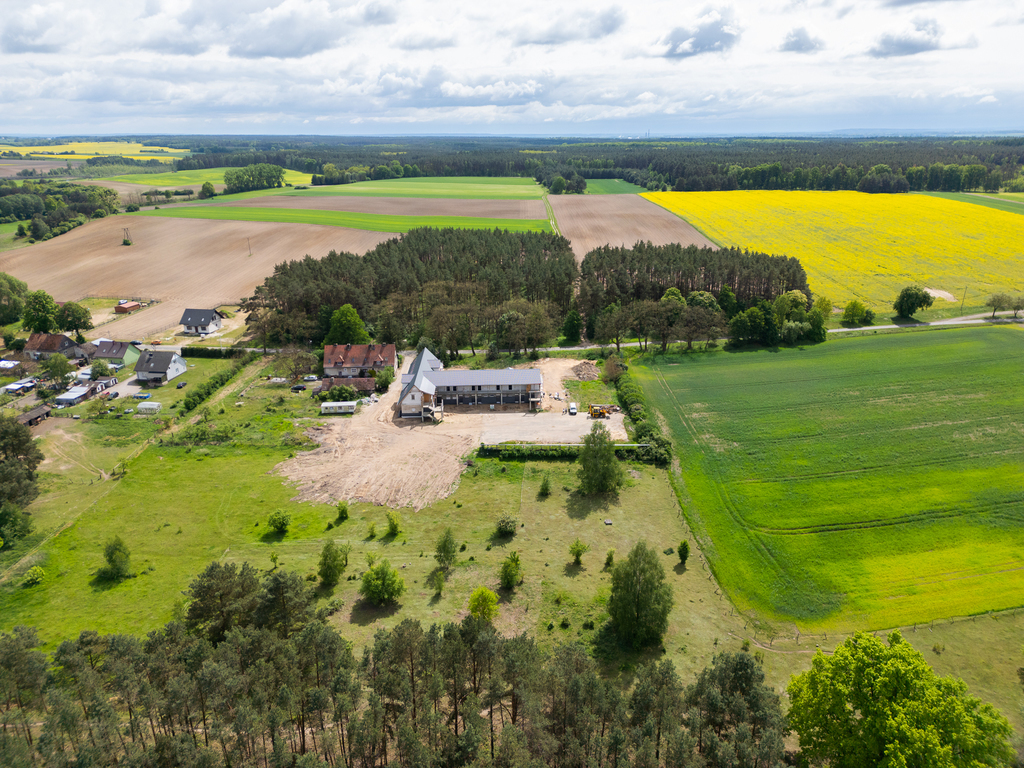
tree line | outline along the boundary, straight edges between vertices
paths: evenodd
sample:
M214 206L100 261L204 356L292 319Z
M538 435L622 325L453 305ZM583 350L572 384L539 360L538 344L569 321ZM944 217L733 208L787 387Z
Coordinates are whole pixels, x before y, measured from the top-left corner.
M67 182L40 182L26 181L22 183L0 180L0 223L16 222L30 222L26 225L19 225L17 237L30 237L34 240L48 240L86 222L90 218L100 218L118 211L118 195L116 191L101 187L77 185Z

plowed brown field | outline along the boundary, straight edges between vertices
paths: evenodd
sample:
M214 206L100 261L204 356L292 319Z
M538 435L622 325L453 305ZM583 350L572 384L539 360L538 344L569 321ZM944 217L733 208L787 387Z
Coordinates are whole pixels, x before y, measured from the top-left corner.
M186 307L206 308L238 302L273 272L275 264L309 255L320 258L332 249L362 254L383 241L399 235L314 225L111 216L91 222L57 238L22 249L0 254L0 269L28 283L32 290L44 289L59 301L76 300L87 296L143 298L162 302L85 334L90 337L103 336L122 340L139 339L175 326ZM122 246L123 227L129 227L135 245Z
M547 214L542 200L482 200L414 198L392 198L376 197L272 195L222 204L241 207L282 208L341 211L374 214L426 216L466 216L486 218L531 219L547 219Z
M630 247L641 241L661 245L677 243L717 248L717 246L684 220L636 195L554 195L548 197L556 217L561 233L570 240L577 260L581 261L589 251L605 245Z

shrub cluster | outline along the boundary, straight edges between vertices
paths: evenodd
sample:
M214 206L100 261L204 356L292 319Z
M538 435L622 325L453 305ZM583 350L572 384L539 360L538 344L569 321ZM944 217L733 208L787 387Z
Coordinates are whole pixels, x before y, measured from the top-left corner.
M215 347L183 346L181 356L187 358L192 357L222 359L229 359L237 357L245 353L235 348L225 347Z
M671 445L656 423L651 419L643 390L633 377L627 372L623 372L615 381L617 393L623 411L633 424L635 442L646 443L649 447L633 449L636 460L662 465L667 464L671 458Z
M247 365L260 357L259 352L252 352L237 360L230 369L217 373L208 380L196 386L185 398L182 405L181 413L186 413L194 409L208 398L217 390L226 384Z

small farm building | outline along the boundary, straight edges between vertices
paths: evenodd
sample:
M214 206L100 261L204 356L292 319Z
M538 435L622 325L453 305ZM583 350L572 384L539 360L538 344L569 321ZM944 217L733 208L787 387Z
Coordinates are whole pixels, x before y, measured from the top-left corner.
M379 371L390 368L394 374L397 358L397 352L394 344L351 344L347 345L327 345L324 349L324 372L326 377L366 378L370 376L370 371Z
M185 309L180 321L186 334L204 335L215 332L221 328L224 315L215 309Z
M325 402L321 404L321 415L332 414L354 414L356 410L357 401L340 401L338 402Z
M31 427L36 425L50 416L52 408L47 405L41 405L33 409L24 413L20 414L17 418L18 423Z
M403 418L442 419L444 405L491 405L524 404L533 409L539 406L542 396L542 375L538 369L465 370L446 371L436 357L425 348L413 362L409 373L402 376L403 387L399 400L400 414Z
M146 351L141 353L134 369L138 381L145 383L164 383L171 380L184 373L187 369L187 365L182 357L172 351Z
M140 302L136 301L126 301L118 302L113 311L118 314L128 314L134 311L141 309L142 306Z
M151 415L159 412L162 408L162 404L158 402L144 401L137 406L137 410L140 414Z
M19 380L3 387L3 391L9 394L17 396L32 391L38 382L36 378L30 377Z
M60 396L56 397L55 401L58 405L71 406L79 404L89 397L91 391L91 387L84 385L73 387Z

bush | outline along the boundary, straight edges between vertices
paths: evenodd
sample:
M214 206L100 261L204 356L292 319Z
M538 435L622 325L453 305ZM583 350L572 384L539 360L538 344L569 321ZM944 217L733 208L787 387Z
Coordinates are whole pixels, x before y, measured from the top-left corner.
M427 584L434 590L435 594L439 596L442 594L445 582L444 572L439 569L434 571L427 577Z
M323 545L319 561L318 574L323 583L327 586L333 586L337 584L347 562L347 556L343 556L341 551L334 541L328 541Z
M688 558L690 549L688 541L684 540L679 543L677 552L682 565L685 566Z
M502 587L506 589L512 589L523 581L523 571L521 561L517 551L512 551L505 559L502 563L499 569L499 580Z
M401 531L401 519L399 513L393 510L388 510L386 514L388 529L387 536L396 537Z
M371 602L381 605L396 601L405 591L405 582L399 575L397 570L391 566L388 560L384 559L368 569L363 575L359 591L362 596Z
M376 526L375 522L370 522L368 526L368 539L372 539L376 538Z
M499 517L496 527L499 536L513 536L516 532L518 525L518 520L512 513L506 512Z
M469 601L469 612L474 617L490 623L498 614L497 599L497 595L486 587L480 585L471 595Z
M569 546L569 553L571 554L576 565L581 565L582 556L590 549L589 545L585 544L577 537Z
M46 572L39 566L34 566L28 570L23 581L24 586L35 586L42 582Z
M337 508L337 515L336 522L346 522L349 518L349 508L347 500L338 501Z
M268 517L268 525L276 532L280 534L285 534L290 524L291 516L282 510L277 510Z
M541 497L545 498L549 496L551 491L549 474L545 473L542 480L539 491Z
M447 571L454 565L457 557L457 545L451 528L446 528L436 544L435 553L435 559L441 569Z
M127 578L130 574L130 552L126 545L118 535L107 541L104 550L104 558L107 564L100 572L100 576L107 580L121 580Z
M615 549L609 549L607 553L604 565L605 569L610 569L614 567L614 561Z

